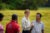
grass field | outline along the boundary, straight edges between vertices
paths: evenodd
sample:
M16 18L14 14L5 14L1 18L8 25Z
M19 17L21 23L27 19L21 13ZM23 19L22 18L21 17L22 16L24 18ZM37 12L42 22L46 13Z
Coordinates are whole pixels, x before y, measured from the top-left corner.
M50 33L50 9L42 9L38 10L34 11L36 10L30 10L30 18L31 22L33 20L35 20L36 13L39 12L43 15L42 20L44 22L45 28L45 33ZM11 19L11 15L13 14L17 14L18 16L18 20L21 27L21 20L24 15L24 10L1 10L0 13L3 13L4 14L4 18L2 22L2 23L4 27L4 29L5 29L7 22L8 24ZM22 31L22 28L21 29Z

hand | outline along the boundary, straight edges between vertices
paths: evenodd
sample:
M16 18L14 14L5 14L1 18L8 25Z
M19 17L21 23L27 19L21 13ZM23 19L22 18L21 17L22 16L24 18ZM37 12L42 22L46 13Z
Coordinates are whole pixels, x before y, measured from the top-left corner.
M32 30L34 26L35 25L31 23L31 27L30 32L31 33Z
M34 27L34 24L31 23L31 27Z

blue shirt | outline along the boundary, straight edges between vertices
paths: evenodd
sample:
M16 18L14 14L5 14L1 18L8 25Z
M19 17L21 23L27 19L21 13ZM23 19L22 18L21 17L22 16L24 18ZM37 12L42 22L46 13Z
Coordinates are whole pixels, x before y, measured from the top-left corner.
M42 31L44 28L44 23L43 25L42 21L39 23L35 21L32 22L32 23L34 27L33 26L32 33L42 33Z

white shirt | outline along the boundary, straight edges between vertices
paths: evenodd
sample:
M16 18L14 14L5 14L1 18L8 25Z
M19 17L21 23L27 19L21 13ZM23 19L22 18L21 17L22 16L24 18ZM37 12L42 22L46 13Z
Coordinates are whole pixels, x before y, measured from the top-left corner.
M34 26L32 32L33 33L42 33L42 29L44 29L44 26L42 22L39 23L35 21L32 22L32 23Z
M23 17L22 20L22 29L25 30L30 30L30 20L28 19L25 18L27 17Z

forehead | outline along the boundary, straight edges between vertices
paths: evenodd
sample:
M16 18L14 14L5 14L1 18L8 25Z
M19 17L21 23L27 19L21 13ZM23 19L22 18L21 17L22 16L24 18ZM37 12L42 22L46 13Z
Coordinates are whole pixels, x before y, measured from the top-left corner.
M28 10L26 10L25 13L30 13L30 11Z
M38 16L40 16L40 14L35 15Z

